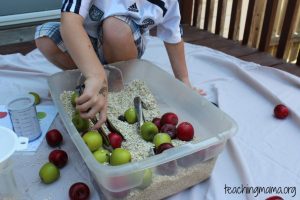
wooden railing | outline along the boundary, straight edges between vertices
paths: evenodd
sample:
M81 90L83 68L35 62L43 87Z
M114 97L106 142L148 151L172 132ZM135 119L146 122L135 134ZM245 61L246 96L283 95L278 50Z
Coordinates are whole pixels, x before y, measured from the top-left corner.
M243 45L259 49L261 51L268 52L278 58L286 60L287 62L300 64L300 0L181 0L182 23L197 27L203 30L211 32L229 39L239 41Z

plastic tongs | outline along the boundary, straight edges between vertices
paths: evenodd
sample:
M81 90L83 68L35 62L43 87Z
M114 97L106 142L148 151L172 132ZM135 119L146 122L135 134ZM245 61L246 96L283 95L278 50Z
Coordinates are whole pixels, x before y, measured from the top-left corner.
M123 80L121 71L115 67L111 66L105 66L106 72L107 70L107 75L108 83L110 87L114 92L118 92L124 88ZM121 133L111 122L108 118L107 118L106 122L100 126L102 127L96 130L99 132L103 139L103 144L105 148L111 151L113 150L113 149L109 141L108 135L109 133L107 130L118 134L125 140L124 136ZM77 84L76 89L80 97L81 93L82 94L85 87L84 83L82 82L83 76L81 72L80 75L77 80ZM96 117L95 117L91 119L92 124L95 125L98 121Z
M141 128L141 127L145 121L145 118L143 112L143 108L147 109L146 108L144 104L139 96L136 96L134 99L134 107L137 114L137 120L139 132L140 134ZM154 150L154 148L150 148L149 151L149 156L155 155Z

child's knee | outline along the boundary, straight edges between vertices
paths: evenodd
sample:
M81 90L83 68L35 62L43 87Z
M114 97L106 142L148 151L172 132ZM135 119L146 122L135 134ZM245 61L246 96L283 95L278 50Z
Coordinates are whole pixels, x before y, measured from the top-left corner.
M129 26L124 22L118 19L113 17L110 17L105 20L104 20L102 28L103 34L103 42L106 43L122 45L125 43L129 43L127 42L132 38L133 38L131 30Z
M59 50L59 48L57 46L49 37L45 36L43 37L42 37L35 39L35 43L37 48L45 55L51 55L56 54Z

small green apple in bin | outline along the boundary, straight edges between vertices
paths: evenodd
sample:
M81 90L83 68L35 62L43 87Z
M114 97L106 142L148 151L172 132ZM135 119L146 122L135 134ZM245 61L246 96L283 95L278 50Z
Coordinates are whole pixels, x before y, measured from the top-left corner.
M102 148L103 141L102 136L96 131L88 131L88 132L84 134L82 138L83 138L84 142L86 143L88 147L91 151L92 152L93 152L100 148L101 146Z
M108 150L101 148L93 152L93 155L96 160L100 163L108 163L109 161L110 156L110 152Z
M78 132L84 132L88 130L89 128L89 121L87 119L83 119L80 115L79 112L78 114L74 114L72 118L72 121Z
M130 108L126 110L124 114L124 116L126 120L129 124L135 124L133 123L137 122L137 116L136 112L134 108Z
M158 130L157 126L153 123L148 121L149 122L144 122L142 126L141 127L141 135L144 140L152 142L152 141L154 137L158 132Z
M110 157L110 164L114 166L125 164L131 162L131 155L129 151L125 149L121 148L117 148L113 150Z
M155 135L153 139L153 143L154 143L156 148L158 148L161 144L166 143L171 143L171 136L170 138L169 134L165 133L159 133Z
M76 100L79 96L78 92L74 91L73 92L71 96L71 103L73 106L74 108L76 105Z
M151 169L148 169L144 170L144 173L142 183L139 187L140 189L144 189L149 186L152 182L152 178L153 174Z

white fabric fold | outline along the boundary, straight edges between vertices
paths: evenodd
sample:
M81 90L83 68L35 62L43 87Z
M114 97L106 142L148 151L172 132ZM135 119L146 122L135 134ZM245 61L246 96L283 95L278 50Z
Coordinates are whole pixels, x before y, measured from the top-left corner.
M237 122L239 129L237 133L227 144L223 152L219 155L214 169L210 178L203 182L168 198L173 200L186 199L205 199L209 200L222 199L264 199L273 195L279 195L286 199L292 199L292 188L300 189L300 119L300 91L300 78L285 72L253 63L243 61L218 51L198 45L185 44L185 51L191 83L197 87L206 89L208 93L207 99L218 103L221 110L229 115ZM45 59L37 49L24 56L20 54L0 55L0 88L3 94L17 94L22 92L37 91L44 99L48 99L48 88L46 79L49 75L61 71ZM150 61L171 74L172 70L163 42L156 38L149 37L147 50L142 58ZM233 188L243 187L273 187L282 188L291 187L288 194L242 192L241 194L227 194L225 186ZM273 109L277 103L284 103L291 110L291 115L286 119L282 120L276 119L273 115ZM4 104L8 100L6 95L0 97L0 104ZM32 178L27 184L36 184ZM294 199L300 199L298 195ZM89 176L83 177L88 180ZM67 175L72 176L71 172Z

